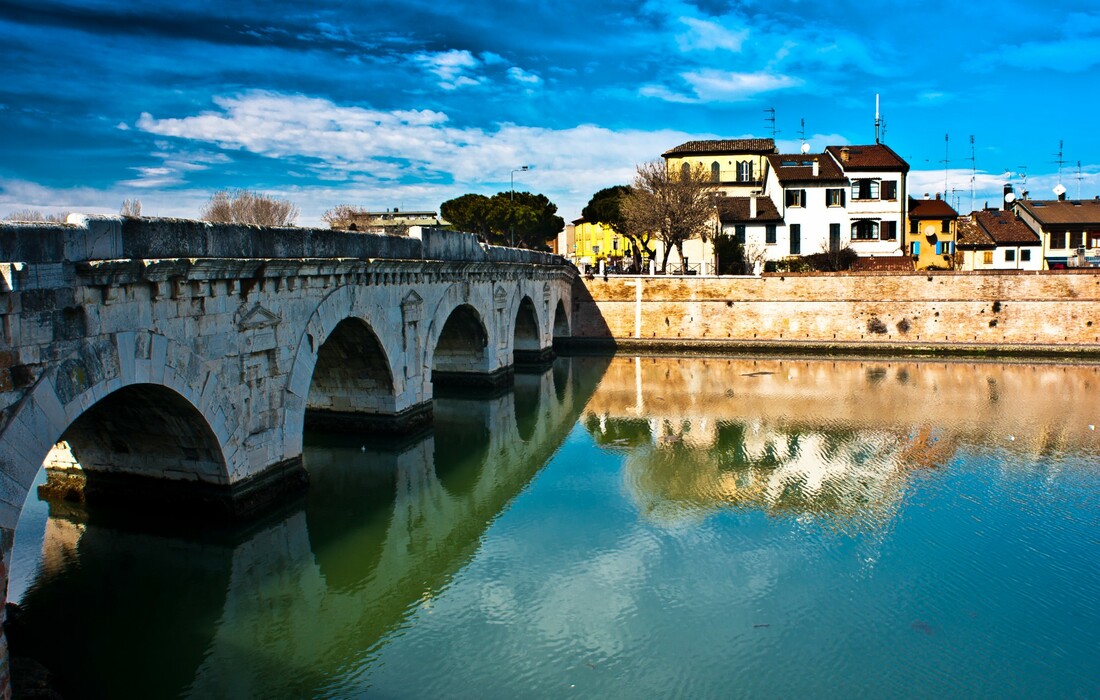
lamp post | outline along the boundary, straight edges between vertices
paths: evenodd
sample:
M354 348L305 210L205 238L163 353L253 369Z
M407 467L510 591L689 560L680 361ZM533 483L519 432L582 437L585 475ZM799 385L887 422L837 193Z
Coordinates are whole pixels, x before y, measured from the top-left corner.
M516 169L512 169L510 173L510 178L511 182L510 189L510 205L514 204L514 174L517 172L525 172L529 170L529 165L523 165ZM510 213L513 222L510 227L511 239L511 247L514 247L514 211ZM510 206L510 208L515 208Z

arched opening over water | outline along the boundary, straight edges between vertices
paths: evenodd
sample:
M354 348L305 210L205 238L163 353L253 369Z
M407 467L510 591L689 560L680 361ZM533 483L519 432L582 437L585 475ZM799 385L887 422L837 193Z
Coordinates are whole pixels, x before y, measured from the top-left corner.
M346 318L337 325L319 349L307 400L306 427L333 430L357 430L395 414L396 399L392 374L386 353L373 329L363 320L356 318Z
M559 300L555 311L553 331L553 335L554 339L571 337L571 332L565 306L563 301Z
M441 389L445 391L456 390L495 388L501 383L495 375L489 371L489 336L481 317L472 306L464 304L455 308L448 317L439 334L432 360L432 373L433 393L438 394Z
M517 358L523 353L538 353L541 349L541 343L537 313L534 304L530 298L525 296L521 301L518 308L515 322L514 343L514 350Z

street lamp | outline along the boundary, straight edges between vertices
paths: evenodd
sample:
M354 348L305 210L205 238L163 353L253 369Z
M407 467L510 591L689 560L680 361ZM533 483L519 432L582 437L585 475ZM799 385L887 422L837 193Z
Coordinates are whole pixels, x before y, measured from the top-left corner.
M529 165L523 165L516 169L511 169L510 176L511 183L510 188L510 208L513 208L513 212L510 211L513 221L510 228L511 234L511 247L514 247L514 207L511 206L514 202L514 174L517 172L525 172L529 170Z

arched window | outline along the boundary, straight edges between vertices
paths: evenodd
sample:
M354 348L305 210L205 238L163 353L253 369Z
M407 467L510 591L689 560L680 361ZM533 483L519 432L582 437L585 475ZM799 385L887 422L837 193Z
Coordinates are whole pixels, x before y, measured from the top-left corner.
M713 161L711 167L711 181L716 183L720 181L720 166L718 161Z
M684 162L681 167L681 176L686 179L690 177L691 171L690 163Z
M851 240L877 240L879 232L879 226L878 222L869 220L860 220L852 223L851 230Z

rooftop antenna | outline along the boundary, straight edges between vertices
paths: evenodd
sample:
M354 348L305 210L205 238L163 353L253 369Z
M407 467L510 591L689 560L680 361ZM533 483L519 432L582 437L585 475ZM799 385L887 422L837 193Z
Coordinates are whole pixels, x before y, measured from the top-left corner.
M1056 161L1058 165L1059 169L1058 176L1058 186L1061 186L1062 178L1062 171L1064 163L1063 152L1063 147L1064 141L1060 139L1059 144L1059 149L1056 155L1057 157Z
M875 119L874 123L875 129L875 144L880 144L880 128L881 124L880 113L880 97L878 93L876 93L875 100Z
M1080 200L1081 198L1081 184L1082 174L1081 167L1081 163L1078 159L1077 164L1077 199Z
M768 115L765 119L766 122L770 124L770 128L773 141L781 131L776 129L776 111L774 107L763 110Z
M975 139L974 135L970 135L971 155L972 170L971 183L971 211L974 211L975 199L976 171Z
M948 190L949 164L949 135L945 133L945 159L943 159L945 170L945 179L944 196L947 197Z
M1027 166L1025 165L1018 166L1019 174L1022 180L1022 190L1026 191L1027 183Z
M801 127L800 130L800 140L802 145L805 145L806 141L805 134L805 119L801 117L800 122Z

